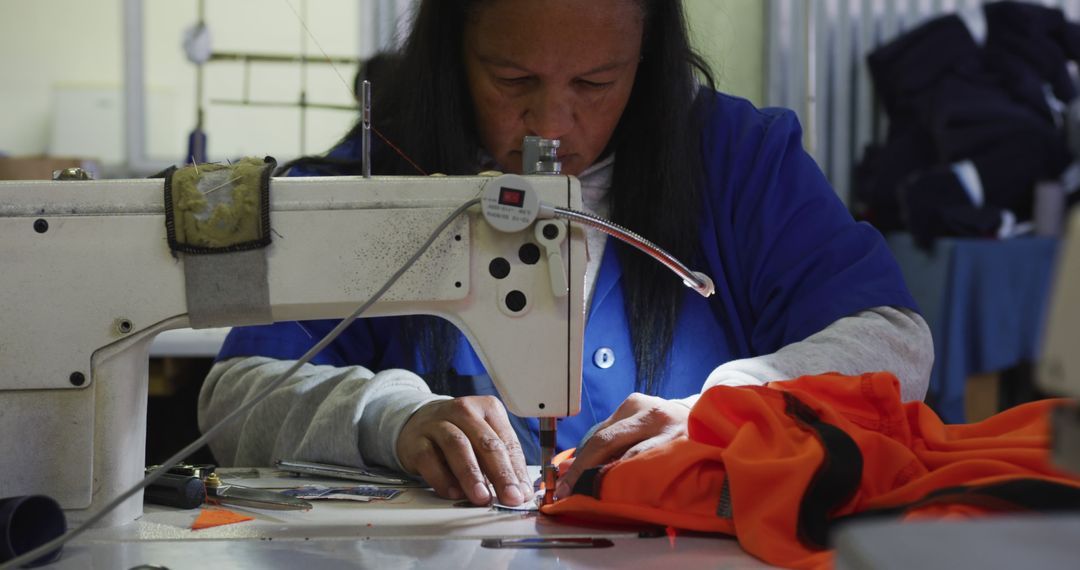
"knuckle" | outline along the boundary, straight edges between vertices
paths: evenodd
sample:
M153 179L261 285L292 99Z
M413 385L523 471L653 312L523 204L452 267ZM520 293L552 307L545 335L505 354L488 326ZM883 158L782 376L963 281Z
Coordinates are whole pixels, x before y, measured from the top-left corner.
M441 433L440 444L443 448L456 449L465 448L471 446L468 437L463 432L456 430L452 431L447 431L442 434Z
M477 401L483 406L486 407L498 406L500 402L498 398L492 395L482 395L480 396L476 396Z
M651 397L647 395L638 392L634 392L625 399L619 407L619 412L625 415L641 409L649 405Z
M398 453L402 460L408 460L413 463L420 461L433 453L433 449L429 442L425 439L421 439L408 442L399 442L398 449Z
M490 453L504 451L507 449L506 445L500 438L493 436L482 438L479 442L479 447L482 451Z
M502 442L508 452L514 454L518 454L522 452L522 448L520 443L515 437L507 441Z
M403 446L406 452L415 457L421 457L435 454L434 453L434 449L431 443L428 439L424 438L406 444Z
M614 443L616 436L615 431L608 429L602 429L604 430L599 430L593 434L589 441L595 445L602 447L607 447Z
M430 454L423 454L417 455L408 459L401 458L402 465L407 472L420 475L431 482L437 480L440 471L438 458Z
M464 471L464 475L467 480L478 481L483 481L485 476L483 472L479 466L474 463L471 463L465 467Z
M497 397L490 395L486 395L482 396L476 396L476 402L479 415L487 416L493 414L498 414L504 410L503 406L501 402Z
M652 405L646 412L646 416L651 421L655 423L670 423L676 419L668 410L661 406L657 405Z
M470 402L470 398L466 397L460 397L445 401L446 405L450 412L455 414L466 413L471 409Z
M476 419L482 418L498 401L494 396L467 396L456 398L452 401L449 411L453 416L458 418L465 417Z

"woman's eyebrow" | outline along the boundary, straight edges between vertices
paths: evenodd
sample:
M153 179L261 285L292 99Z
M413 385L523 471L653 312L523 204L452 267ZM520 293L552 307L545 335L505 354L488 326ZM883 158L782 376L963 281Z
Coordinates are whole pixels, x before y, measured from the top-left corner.
M479 61L484 64L498 67L511 68L530 73L533 71L511 60L498 56L493 56L477 54L476 56ZM603 64L578 74L578 76L585 76L605 72L625 66L629 61L621 61L617 60Z
M499 67L505 67L517 69L523 71L529 71L528 69L511 60L496 56L491 56L479 54L476 54L477 59L484 64Z

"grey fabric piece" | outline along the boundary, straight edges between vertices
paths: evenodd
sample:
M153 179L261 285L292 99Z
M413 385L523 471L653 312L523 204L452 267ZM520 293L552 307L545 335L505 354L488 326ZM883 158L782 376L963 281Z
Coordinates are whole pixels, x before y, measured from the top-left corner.
M902 399L906 401L922 400L926 393L934 357L932 336L927 324L920 315L911 310L888 307L878 307L842 318L803 341L790 344L771 354L728 362L716 368L705 382L702 392L713 386L763 385L769 381L787 380L810 374L836 372L852 375L876 371L889 371L896 375L900 382ZM682 401L691 406L697 399L696 395Z
M269 300L268 272L265 248L246 251L200 255L188 254L183 255L188 313L191 328L199 329L212 327L269 324L273 322Z
M415 411L426 403L450 398L432 394L422 379L414 373L396 368L374 374L362 366L342 367L306 365L246 415L229 425L210 445L216 460L223 466L268 466L275 460L288 458L355 466L376 465L402 471L395 453L395 445L402 427ZM205 431L256 394L294 363L262 357L244 357L215 363L200 392L198 416L200 429Z

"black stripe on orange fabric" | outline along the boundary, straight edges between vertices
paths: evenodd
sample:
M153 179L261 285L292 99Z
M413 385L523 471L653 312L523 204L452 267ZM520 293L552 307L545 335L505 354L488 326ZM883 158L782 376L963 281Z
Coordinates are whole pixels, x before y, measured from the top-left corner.
M1047 512L1080 510L1080 488L1043 479L1023 478L1000 483L978 486L955 486L934 490L918 500L891 507L865 511L836 519L834 525L873 519L898 517L912 511L929 506L955 504L974 505L997 511L1022 511Z
M827 549L831 514L850 500L858 488L862 478L863 456L853 438L838 427L823 422L815 411L790 393L784 391L785 413L794 419L802 427L812 432L823 446L824 452L823 460L808 484L800 504L797 525L798 540L806 547L821 550Z

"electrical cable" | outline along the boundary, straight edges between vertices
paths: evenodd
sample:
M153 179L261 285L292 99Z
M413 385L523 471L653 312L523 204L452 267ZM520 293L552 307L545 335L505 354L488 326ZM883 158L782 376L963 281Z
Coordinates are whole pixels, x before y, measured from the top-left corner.
M226 426L259 403L332 342L366 310L373 304L427 251L442 232L456 219L467 210L480 202L480 198L473 198L456 209L440 224L424 243L380 288L351 314L344 319L303 355L287 370L268 384L250 400L241 405L215 425L205 431L203 435L176 453L138 483L109 503L81 524L63 535L8 561L0 566L0 570L9 570L30 562L64 545L87 530L130 497L152 484L189 455L208 443Z

